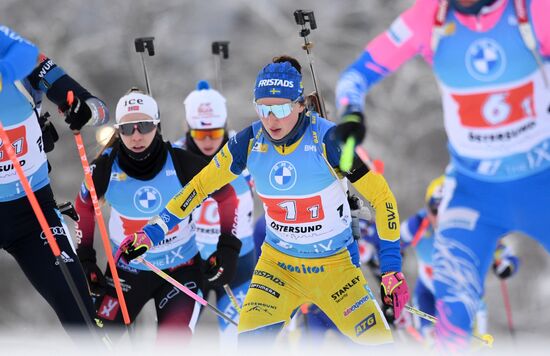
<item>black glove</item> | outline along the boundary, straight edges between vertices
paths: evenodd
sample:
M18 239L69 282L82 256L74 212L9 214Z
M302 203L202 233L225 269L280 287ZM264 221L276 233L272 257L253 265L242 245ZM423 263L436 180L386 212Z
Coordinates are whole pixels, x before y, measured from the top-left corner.
M221 234L217 246L217 250L207 258L204 264L203 273L205 281L205 286L219 287L229 283L232 281L236 272L239 254L242 243L239 239L232 235L225 234Z
M95 297L102 297L106 292L107 283L103 273L97 265L96 257L96 253L93 248L81 246L76 249L77 254L85 273L88 282L91 295Z
M42 140L45 153L51 152L54 148L54 144L59 140L59 136L54 126L50 120L49 122L50 114L47 112L40 116L38 120L41 128L42 134Z
M73 130L80 131L85 124L91 119L92 113L90 108L85 101L81 99L74 95L74 99L72 105L65 110L61 110L65 113L65 120L69 125L70 129Z
M349 106L344 109L342 116L341 117L341 122L337 126L334 132L335 138L344 145L349 137L354 137L356 145L359 145L363 140L366 134L366 127L365 118L359 107Z
M362 200L356 195L350 195L348 191L348 198L347 198L350 208L350 212L352 219L351 227L353 236L355 241L357 241L361 238L360 219L361 209L364 205Z

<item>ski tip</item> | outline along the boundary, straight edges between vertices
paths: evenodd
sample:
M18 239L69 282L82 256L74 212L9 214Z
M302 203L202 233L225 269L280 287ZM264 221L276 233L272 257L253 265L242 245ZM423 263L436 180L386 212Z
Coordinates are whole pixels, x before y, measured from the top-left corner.
M205 80L201 80L197 82L196 89L199 90L203 90L210 89L210 84Z

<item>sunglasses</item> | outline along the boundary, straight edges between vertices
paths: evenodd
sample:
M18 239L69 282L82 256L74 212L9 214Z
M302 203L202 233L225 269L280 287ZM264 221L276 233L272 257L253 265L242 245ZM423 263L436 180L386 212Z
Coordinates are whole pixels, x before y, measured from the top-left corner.
M269 115L269 113L273 113L274 116L278 119L283 119L291 113L293 106L297 101L292 102L283 104L273 105L265 105L254 102L256 111L258 115L262 118L267 118Z
M209 137L214 140L214 139L218 139L223 137L225 133L225 129L223 128L216 128L218 129L199 130L195 129L191 129L190 132L191 137L196 140L203 140Z
M157 126L159 122L157 119L152 121L138 121L122 123L113 125L119 130L119 133L125 136L132 136L136 129L141 134L146 134L152 132Z

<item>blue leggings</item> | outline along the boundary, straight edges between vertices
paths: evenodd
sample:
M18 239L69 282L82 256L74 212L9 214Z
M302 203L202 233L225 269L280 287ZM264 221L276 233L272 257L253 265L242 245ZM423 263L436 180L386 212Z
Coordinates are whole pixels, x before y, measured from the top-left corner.
M433 315L435 314L435 304L434 295L422 281L420 278L417 281L414 293L414 299L418 309L428 314ZM430 327L434 324L429 321L419 317L420 331L426 327Z
M466 347L469 341L479 304L484 293L484 279L493 259L493 254L499 239L512 231L522 232L538 241L550 253L550 237L547 233L550 229L550 169L529 177L511 182L496 183L480 181L456 172L448 175L445 180L444 197L440 207L438 226L434 247L434 277L436 310L439 321L436 327L438 338L445 345L461 348Z

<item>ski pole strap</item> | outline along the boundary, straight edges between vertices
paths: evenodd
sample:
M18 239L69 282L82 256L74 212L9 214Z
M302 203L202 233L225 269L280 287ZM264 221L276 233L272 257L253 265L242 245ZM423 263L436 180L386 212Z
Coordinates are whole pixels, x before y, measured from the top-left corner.
M165 280L197 302L203 306L211 308L216 314L224 319L228 322L236 326L238 324L228 316L222 312L217 308L209 303L203 298L192 291L188 288L183 285L166 273L151 263L140 256L136 260L146 266L157 275Z

